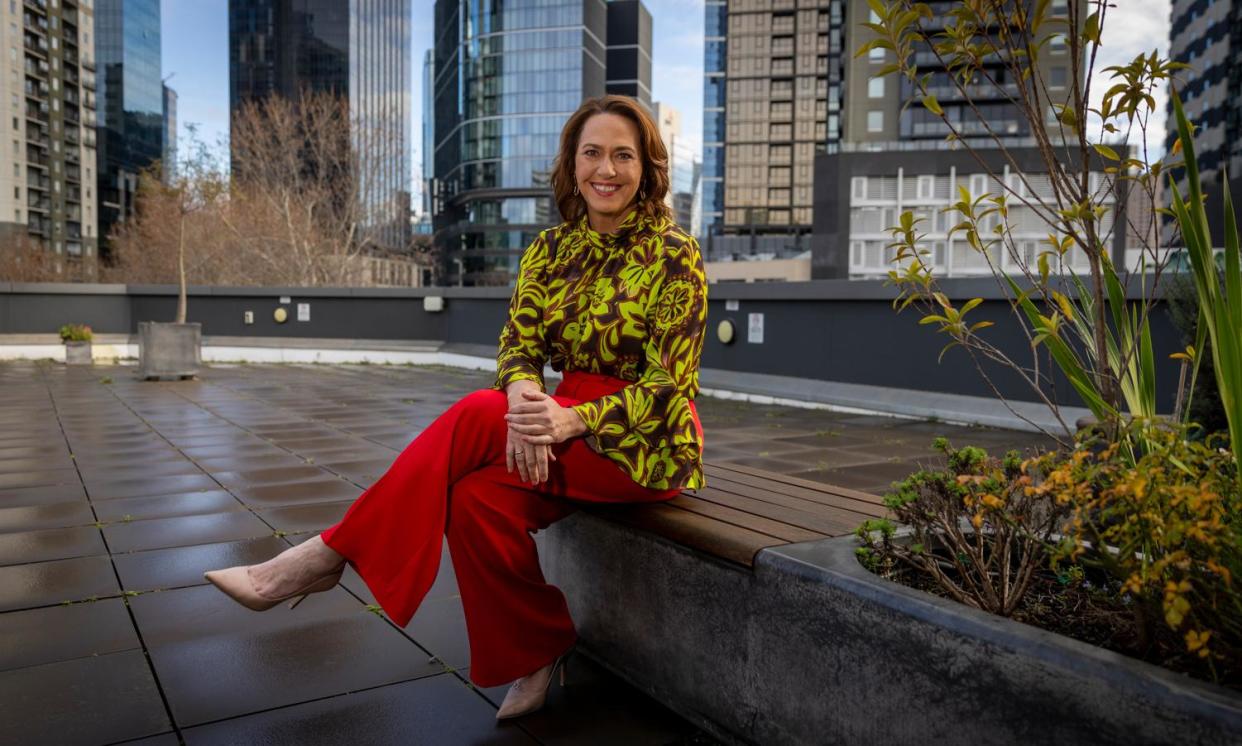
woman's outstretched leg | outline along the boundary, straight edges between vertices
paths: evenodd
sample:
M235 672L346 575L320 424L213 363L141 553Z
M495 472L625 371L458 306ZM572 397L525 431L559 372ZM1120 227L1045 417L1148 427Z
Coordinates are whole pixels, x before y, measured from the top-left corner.
M340 523L322 533L323 543L346 558L355 567L389 617L400 626L408 624L438 573L450 487L466 474L497 462L503 466L506 429L504 416L508 408L507 397L501 391L481 390L465 396L425 429L396 459L386 473L357 499Z

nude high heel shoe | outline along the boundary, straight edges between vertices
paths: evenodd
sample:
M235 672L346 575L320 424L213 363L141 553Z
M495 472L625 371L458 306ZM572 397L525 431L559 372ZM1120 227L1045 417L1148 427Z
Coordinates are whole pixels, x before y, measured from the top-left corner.
M560 686L565 687L565 662L574 649L570 648L552 663L531 674L518 679L509 689L496 715L497 720L511 719L532 713L542 708L554 677L559 673ZM540 685L539 680L544 670L548 670L547 679Z
M327 575L320 577L290 594L277 598L269 598L262 595L255 589L248 572L248 566L239 566L220 570L204 572L204 578L236 602L254 611L265 611L289 599L296 599L289 605L292 610L311 593L327 591L339 584L344 570L344 563Z

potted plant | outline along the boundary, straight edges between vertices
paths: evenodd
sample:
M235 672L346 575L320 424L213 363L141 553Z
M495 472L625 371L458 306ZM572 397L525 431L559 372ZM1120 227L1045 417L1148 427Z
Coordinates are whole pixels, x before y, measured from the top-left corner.
M145 210L176 216L168 224L171 230L159 237L176 245L178 300L175 318L172 322L143 321L138 323L139 374L144 380L168 376L186 378L196 375L201 364L201 324L187 321L186 233L194 229L193 216L219 200L227 191L227 184L215 167L212 155L191 129L188 149L191 155L179 163L176 179L169 181L162 179L159 166L144 172L140 178L139 199Z
M68 324L60 327L59 334L62 341L65 345L65 359L67 365L90 365L92 361L92 331L89 326L80 324Z

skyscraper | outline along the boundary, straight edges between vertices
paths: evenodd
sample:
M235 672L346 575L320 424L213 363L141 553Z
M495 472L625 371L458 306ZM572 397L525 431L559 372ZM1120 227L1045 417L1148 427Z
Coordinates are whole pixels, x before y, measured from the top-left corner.
M107 239L114 225L133 216L138 185L138 173L163 157L163 94L161 68L160 0L96 0L96 49L101 76L99 80L99 97L102 103L98 124L99 144L99 234L101 238L101 257L106 263L110 257Z
M382 247L398 249L408 246L411 175L412 119L410 101L411 79L410 0L230 0L230 109L235 111L246 101L260 100L273 94L295 99L304 91L330 93L347 98L356 133L355 141L367 143L359 154L361 171L366 174L362 198L370 224L365 227L369 238Z
M96 278L97 250L95 179L96 172L94 14L90 2L27 0L0 4L0 79L4 85L0 101L0 130L8 134L0 140L0 246L31 243L53 253L56 270L75 280Z
M643 68L642 58L650 59L650 35L637 34L638 49L617 49L638 64L610 76L605 60L609 58L608 3L598 0L437 0L435 7L435 182L433 200L437 241L450 283L503 284L514 278L522 252L540 230L560 221L549 183L562 125L586 98L605 94L609 79L619 86L636 68L638 93L650 90L650 67ZM639 6L633 18L641 19L647 12Z
M724 150L726 89L725 68L727 45L727 0L705 0L705 68L703 111L703 151L701 193L702 236L719 234L723 217L724 199Z
M665 103L658 102L654 105L655 117L661 138L669 155L669 166L670 186L667 201L679 226L688 232L697 231L694 203L699 184L701 169L697 155L682 134L680 111Z
M163 88L163 145L161 162L163 175L165 183L172 183L176 177L177 169L177 138L176 134L177 122L177 92L165 84Z
M651 110L651 72L652 18L648 10L640 0L608 0L607 9L606 93L634 97Z

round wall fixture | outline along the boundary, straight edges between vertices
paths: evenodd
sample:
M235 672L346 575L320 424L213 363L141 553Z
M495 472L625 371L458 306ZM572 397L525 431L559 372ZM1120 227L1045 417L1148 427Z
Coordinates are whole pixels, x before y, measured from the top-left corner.
M286 309L282 307L279 307L275 309L273 316L274 320L278 323L284 323L288 317L288 313Z
M728 345L734 342L735 336L735 327L731 319L725 319L720 322L717 327L717 337L722 344Z

